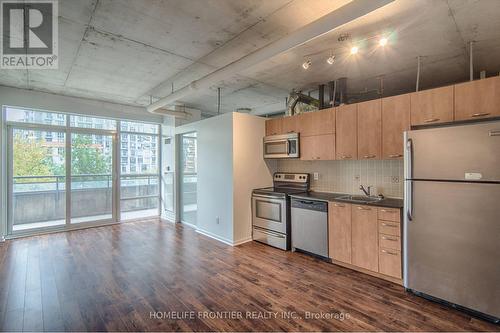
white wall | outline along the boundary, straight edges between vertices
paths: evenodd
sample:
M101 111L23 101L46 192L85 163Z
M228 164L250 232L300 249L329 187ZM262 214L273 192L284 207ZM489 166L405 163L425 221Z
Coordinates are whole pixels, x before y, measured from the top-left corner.
M234 245L251 239L251 193L254 188L272 186L272 175L275 165L267 165L262 156L262 141L265 131L265 118L235 113L227 113L222 115L176 128L176 134L186 133L196 131L198 139L198 173L197 200L198 206L196 227L201 232L230 244ZM219 224L215 223L217 216L220 220Z
M272 186L272 177L274 169L276 169L276 161L269 161L267 165L263 157L263 148L262 139L265 133L265 118L244 114L234 113L233 122L233 180L234 194L233 198L234 220L233 242L237 244L252 239L252 226L251 195L253 189Z
M198 161L197 168L198 172L197 195L197 229L201 232L229 243L233 242L233 172L232 153L233 117L231 113L221 115L176 128L176 134L196 131L198 140ZM216 223L216 217L219 217L219 224Z
M26 107L52 111L57 111L97 116L115 118L120 118L161 123L164 116L148 113L145 108L106 102L88 99L72 97L22 89L0 86L0 105L5 105Z

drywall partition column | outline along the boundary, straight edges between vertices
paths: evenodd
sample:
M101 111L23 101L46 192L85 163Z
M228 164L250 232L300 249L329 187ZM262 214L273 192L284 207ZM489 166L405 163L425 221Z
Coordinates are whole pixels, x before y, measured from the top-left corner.
M227 113L219 116L206 119L176 128L176 135L197 131L198 147L198 161L197 170L198 174L197 195L197 231L229 244L233 244L233 119L233 114Z
M234 222L233 231L234 245L243 243L252 239L252 226L251 195L253 189L272 186L272 176L276 166L275 161L265 161L263 158L263 147L262 140L265 134L265 118L245 114L233 113L233 120L233 218Z

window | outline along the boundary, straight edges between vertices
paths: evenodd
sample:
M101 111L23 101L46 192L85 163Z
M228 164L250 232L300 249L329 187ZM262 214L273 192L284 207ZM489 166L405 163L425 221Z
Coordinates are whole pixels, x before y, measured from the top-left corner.
M19 232L27 233L33 229L70 226L68 224L103 221L102 223L115 220L116 207L120 211L122 219L145 216L158 215L160 203L160 182L157 152L151 149L158 139L160 131L159 125L137 122L122 121L89 116L5 106L3 110L6 117L9 139L5 142L12 142L9 152L14 158L10 159L8 169L9 182L13 184L9 198L9 234ZM117 186L113 180L113 173L122 172L119 182L122 191L117 191ZM112 131L118 129L120 123L120 129L127 129L134 132L124 132L114 141L115 135ZM116 146L120 149L119 154L118 165L114 165L113 150ZM67 198L70 198L69 212L65 211ZM30 124L29 129L21 124ZM129 147L129 142L133 143L133 149ZM70 184L70 188L66 189L66 184ZM86 127L93 131L85 131ZM22 160L28 158L29 163Z
M98 129L112 130L116 130L117 126L116 125L116 120L100 118L75 115L70 115L70 126L73 127L89 128Z
M30 123L34 124L53 125L65 125L66 115L57 113L42 111L31 109L24 109L13 107L6 106L4 108L6 112L6 120L12 122Z
M133 132L151 134L158 134L159 132L159 126L154 124L149 123L135 122L121 121L121 128L120 126L121 131L126 132Z

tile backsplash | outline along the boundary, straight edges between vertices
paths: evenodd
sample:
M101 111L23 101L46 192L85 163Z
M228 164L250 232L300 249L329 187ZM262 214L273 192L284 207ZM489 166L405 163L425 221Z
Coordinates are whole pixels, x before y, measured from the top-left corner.
M372 193L377 194L381 193L387 197L403 198L403 160L379 160L339 161L312 161L290 160L278 160L277 169L280 172L302 172L311 174L311 189L315 191L328 192L336 192L354 194L363 194L359 188L360 184L367 186L373 186ZM319 179L314 181L314 173L319 173Z

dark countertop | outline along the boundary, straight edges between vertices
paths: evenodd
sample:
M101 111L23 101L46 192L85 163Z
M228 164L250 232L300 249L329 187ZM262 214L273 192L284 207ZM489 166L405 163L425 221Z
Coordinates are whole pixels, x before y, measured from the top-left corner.
M324 201L333 201L350 203L354 204L358 204L390 208L396 208L400 209L403 208L403 199L390 198L386 198L376 202L365 203L361 203L357 201L348 200L344 199L339 199L339 197L345 196L348 194L341 193L337 193L317 192L311 191L306 193L289 195L292 197L307 199L312 199Z

